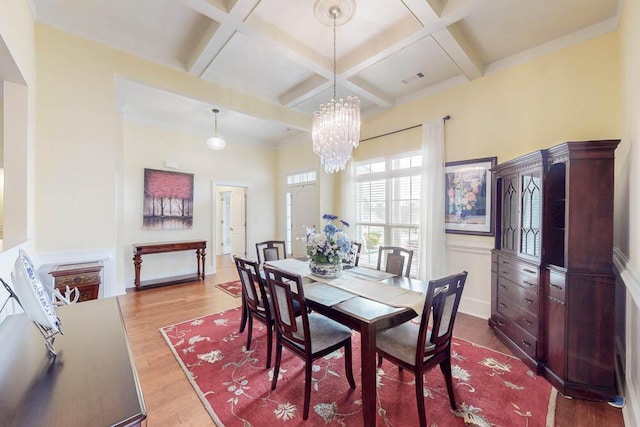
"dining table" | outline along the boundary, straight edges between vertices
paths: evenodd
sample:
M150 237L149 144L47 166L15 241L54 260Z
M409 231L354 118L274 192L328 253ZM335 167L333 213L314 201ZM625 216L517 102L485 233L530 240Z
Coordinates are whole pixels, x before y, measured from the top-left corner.
M318 277L310 273L307 262L296 259L283 259L265 263L271 267L291 273L300 275L303 279L303 286L306 302L309 308L334 320L358 332L361 338L361 379L363 416L364 426L376 426L376 372L376 332L393 327L410 320L422 313L428 282L412 278L394 276L388 273L360 266L343 270L341 277L333 279Z

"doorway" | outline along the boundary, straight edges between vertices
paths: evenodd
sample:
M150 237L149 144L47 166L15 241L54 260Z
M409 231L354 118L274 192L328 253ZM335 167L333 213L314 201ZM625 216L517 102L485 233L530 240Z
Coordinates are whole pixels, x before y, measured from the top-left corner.
M226 256L230 257L235 256L246 257L247 251L246 247L247 243L247 226L246 222L247 212L247 187L231 185L214 185L215 214L214 219L213 240L215 247L215 256ZM214 264L214 273L217 267Z

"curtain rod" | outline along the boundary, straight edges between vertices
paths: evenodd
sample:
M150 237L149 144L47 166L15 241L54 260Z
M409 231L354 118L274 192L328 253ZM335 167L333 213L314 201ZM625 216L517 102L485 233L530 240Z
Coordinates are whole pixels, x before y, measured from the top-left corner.
M382 137L409 130L412 129L417 128L422 126L422 124L418 124L420 125L416 125L401 129L382 134L364 139L362 139L358 142L363 142L381 137ZM443 122L451 119L451 115L447 115L442 118Z

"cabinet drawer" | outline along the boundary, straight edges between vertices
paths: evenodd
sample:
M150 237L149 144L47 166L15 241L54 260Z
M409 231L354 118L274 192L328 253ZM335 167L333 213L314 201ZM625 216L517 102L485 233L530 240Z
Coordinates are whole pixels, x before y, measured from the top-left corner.
M527 289L537 291L539 282L538 275L538 271L536 267L531 265L522 263L511 259L500 257L499 259L498 274L522 286Z
M512 300L504 296L499 294L498 299L497 309L499 313L516 323L525 330L534 336L537 336L538 332L538 321L537 316L534 315L525 310Z
M498 293L507 297L517 303L526 310L534 314L538 313L538 293L524 288L502 277L498 277L497 284Z
M493 317L498 328L506 335L521 349L529 356L533 359L537 359L537 342L536 338L520 328L516 323L498 313L496 313Z
M55 283L56 287L64 287L68 286L73 287L88 284L100 284L100 277L98 273L87 273L85 274L74 274L66 276L60 276L55 278Z
M566 281L565 278L565 274L553 270L549 270L549 295L550 297L565 303L565 285Z

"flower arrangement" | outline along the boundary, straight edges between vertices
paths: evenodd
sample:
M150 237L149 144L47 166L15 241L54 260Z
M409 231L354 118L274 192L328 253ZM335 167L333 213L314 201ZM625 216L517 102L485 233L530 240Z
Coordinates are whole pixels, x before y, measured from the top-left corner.
M349 223L332 214L326 214L322 217L326 222L321 232L316 232L315 228L308 228L306 236L306 250L310 260L318 264L323 263L338 264L349 258L351 251L351 241L347 235L343 230L343 227L348 227Z

